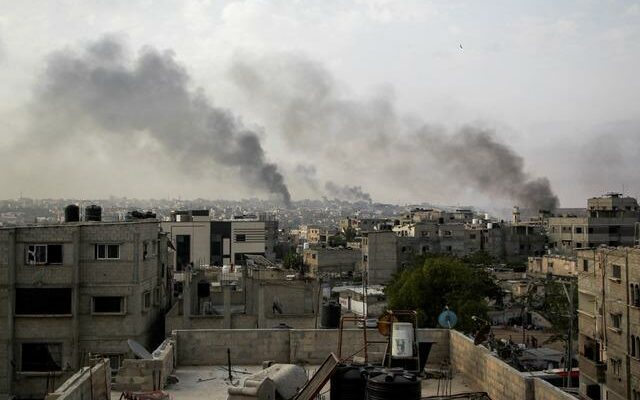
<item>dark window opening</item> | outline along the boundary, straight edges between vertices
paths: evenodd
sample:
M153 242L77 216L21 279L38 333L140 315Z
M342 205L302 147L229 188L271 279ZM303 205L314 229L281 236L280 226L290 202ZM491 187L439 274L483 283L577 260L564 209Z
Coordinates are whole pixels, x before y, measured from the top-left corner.
M16 295L15 313L18 315L68 315L72 314L72 288L16 288Z
M576 227L575 229L575 233L578 234L584 233L583 232L583 231L582 227Z
M36 245L28 245L26 249L26 263L30 265L38 264L39 265L58 264L62 264L63 260L63 246L60 244L40 244Z
M588 260L583 260L583 270L584 272L588 272L588 268L589 264Z
M120 314L124 312L124 298L119 296L103 296L99 297L93 297L93 306L92 313L116 313Z
M236 242L246 242L246 235L244 234L236 234L235 236Z
M24 343L21 347L21 371L30 372L39 372L62 371L62 344L58 343Z
M612 274L613 278L620 279L621 279L621 266L619 265L612 265Z
M191 257L190 250L191 249L190 242L190 235L176 235L176 267L178 271L184 270L191 261Z

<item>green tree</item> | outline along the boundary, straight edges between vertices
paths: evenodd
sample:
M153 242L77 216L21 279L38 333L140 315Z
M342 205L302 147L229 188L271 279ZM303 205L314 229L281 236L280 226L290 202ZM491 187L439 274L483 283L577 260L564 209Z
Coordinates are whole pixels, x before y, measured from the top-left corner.
M578 322L578 318L576 310L578 303L578 293L574 284L573 287L573 293L569 293L573 298L573 305L574 309L571 315L569 299L567 297L567 293L571 291L572 286L566 282L565 285L567 292L563 288L563 283L556 281L548 281L545 285L544 301L541 307L537 311L549 321L552 326L550 330L553 334L544 343L549 343L559 341L563 342L566 347L568 340L568 334L571 322L570 317L573 318L573 338L575 339L577 335Z
M387 298L391 309L412 309L417 311L419 316L419 325L423 327L437 327L437 317L447 306L458 315L459 322L456 328L465 332L472 332L475 328L475 324L471 317L475 315L482 318L486 318L488 307L486 298L496 296L500 291L485 271L474 268L464 263L461 259L444 256L431 256L422 258L416 258L416 264L396 275L386 289Z
M356 236L356 232L355 228L349 226L345 228L342 233L346 241L346 242L350 242L354 241Z
M286 269L291 269L303 272L303 257L292 249L291 248L285 256L283 260L283 267Z

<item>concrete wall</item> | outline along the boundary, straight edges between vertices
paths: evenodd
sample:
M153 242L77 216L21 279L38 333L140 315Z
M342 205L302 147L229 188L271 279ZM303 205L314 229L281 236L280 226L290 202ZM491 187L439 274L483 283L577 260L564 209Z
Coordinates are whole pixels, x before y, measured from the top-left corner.
M458 331L450 330L450 358L455 371L463 374L475 385L483 391L487 392L492 400L510 400L514 399L531 400L567 400L575 398L546 382L519 372L504 362L492 355L486 347L474 345L473 341Z
M47 394L44 400L73 400L96 399L109 399L111 392L111 372L108 360L104 359L92 368L84 367L65 382L52 393Z
M253 330L179 330L172 333L176 344L178 365L212 365L227 364L227 348L231 349L232 363L244 365L259 364L266 359L281 362L320 364L331 351L337 354L338 330L332 329L309 329L295 330L267 329ZM428 363L438 363L448 356L449 350L448 332L444 330L428 329L419 329L418 334L419 341L435 342ZM344 330L342 356L345 357L358 352L364 345L362 330L356 329ZM375 345L370 350L371 361L381 358L381 353L384 349L384 345ZM369 340L384 340L375 329L367 332Z
M541 379L533 378L534 397L535 400L575 400L575 397L569 394L547 382Z
M153 359L125 359L115 379L114 389L120 391L149 391L162 389L166 382L167 377L173 372L174 368L175 346L173 340L167 339L153 352Z

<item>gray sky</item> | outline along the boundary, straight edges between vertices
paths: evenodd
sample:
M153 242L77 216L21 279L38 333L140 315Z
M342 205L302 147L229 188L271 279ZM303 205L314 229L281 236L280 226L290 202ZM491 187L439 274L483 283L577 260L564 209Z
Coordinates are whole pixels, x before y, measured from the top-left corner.
M447 165L430 150L413 147L413 131L426 124L440 136L453 136L464 125L490 131L494 138L524 158L523 170L527 178L547 177L562 206L583 206L587 197L617 189L637 196L640 188L635 172L640 130L640 78L640 1L439 1L410 0L298 1L0 1L0 153L2 159L0 196L95 197L112 194L142 197L206 197L269 196L269 189L247 178L246 167L233 162L205 161L207 151L184 154L185 148L144 130L150 125L118 127L93 122L67 126L43 92L51 80L52 53L64 54L68 61L86 60L86 49L108 36L122 45L125 60L112 68L134 68L143 47L172 51L172 60L184 70L192 96L204 96L213 110L224 110L260 139L266 165L276 165L294 199L327 194L325 182L360 187L375 200L400 202L429 201L452 204L511 205L513 194L483 188L469 173ZM487 156L478 148L478 159Z

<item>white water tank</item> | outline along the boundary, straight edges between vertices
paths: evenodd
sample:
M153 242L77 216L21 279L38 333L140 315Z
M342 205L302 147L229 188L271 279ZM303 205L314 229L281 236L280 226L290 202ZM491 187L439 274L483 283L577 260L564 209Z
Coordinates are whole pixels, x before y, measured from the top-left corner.
M489 222L488 224L487 222L487 229L493 229L493 223Z
M401 358L413 357L414 328L412 323L402 322L395 322L392 326L392 357Z
M478 223L478 219L474 218L473 220L472 218L472 225L477 225Z

